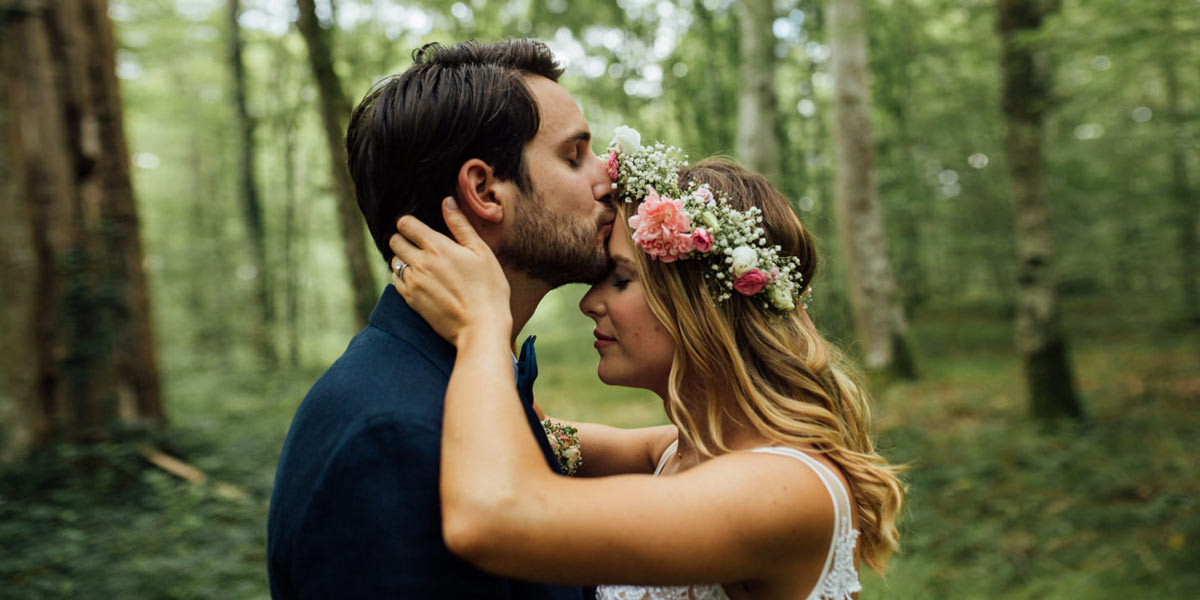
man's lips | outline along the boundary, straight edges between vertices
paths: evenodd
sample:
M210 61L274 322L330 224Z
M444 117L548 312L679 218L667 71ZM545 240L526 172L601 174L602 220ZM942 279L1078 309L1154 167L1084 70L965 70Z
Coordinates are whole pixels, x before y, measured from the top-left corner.
M599 233L603 235L606 239L611 233L613 226L615 222L615 216L611 216L601 221L598 229Z

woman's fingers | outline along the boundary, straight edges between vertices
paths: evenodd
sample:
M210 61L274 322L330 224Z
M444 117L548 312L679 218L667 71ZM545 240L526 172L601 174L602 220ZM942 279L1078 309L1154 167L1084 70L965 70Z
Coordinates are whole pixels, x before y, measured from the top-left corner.
M440 243L446 242L445 236L437 232L424 223L419 219L410 215L400 217L397 223L397 229L399 234L405 238L415 246L422 249L427 249Z
M392 235L389 239L389 247L395 255L406 263L410 263L419 256L421 250L405 237L398 233Z
M403 295L405 291L405 282L403 278L403 271L407 269L407 263L405 263L398 257L393 257L392 262L392 282L394 287Z
M442 204L444 219L450 232L461 245L469 247L484 243L473 227L462 212L458 209L456 201L453 197L447 197Z

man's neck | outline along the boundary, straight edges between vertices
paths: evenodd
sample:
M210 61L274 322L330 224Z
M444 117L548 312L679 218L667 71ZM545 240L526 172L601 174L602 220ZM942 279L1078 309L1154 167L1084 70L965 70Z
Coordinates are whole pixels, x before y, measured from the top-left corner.
M515 347L517 339L521 331L532 316L541 301L551 288L547 283L534 279L523 273L508 266L503 267L510 286L510 307L513 324L511 344Z

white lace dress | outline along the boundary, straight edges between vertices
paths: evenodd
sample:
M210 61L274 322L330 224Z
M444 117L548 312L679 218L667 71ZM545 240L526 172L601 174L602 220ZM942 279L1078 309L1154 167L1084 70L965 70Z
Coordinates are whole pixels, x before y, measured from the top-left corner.
M839 479L828 467L799 450L780 447L761 447L751 451L792 457L800 460L813 469L822 481L830 495L834 505L835 525L832 540L821 575L813 589L807 596L807 600L852 600L852 594L862 590L854 563L854 550L859 533L853 526L848 494ZM652 586L606 585L597 587L596 600L730 600L720 584L700 584L685 586ZM661 472L667 461L674 453L677 447L676 441L665 450L655 471L656 476Z

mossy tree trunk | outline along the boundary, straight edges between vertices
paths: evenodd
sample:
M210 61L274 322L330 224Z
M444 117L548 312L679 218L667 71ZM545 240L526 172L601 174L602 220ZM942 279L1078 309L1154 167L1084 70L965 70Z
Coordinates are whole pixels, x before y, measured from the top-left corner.
M240 25L238 21L241 11L241 0L228 0L227 9L228 45L228 57L232 83L232 97L238 133L238 191L248 243L252 251L251 256L256 274L254 281L259 311L258 319L252 330L253 341L265 366L272 369L277 362L274 340L275 307L271 291L272 287L268 272L266 233L262 204L256 179L255 158L255 121L250 114L247 98L246 71L243 56L243 44Z
M1187 162L1187 118L1184 113L1180 80L1177 64L1181 62L1177 47L1173 45L1170 52L1164 55L1161 63L1164 77L1167 127L1168 127L1167 152L1170 176L1170 193L1174 202L1178 228L1179 274L1181 294L1182 317L1187 324L1200 325L1200 240L1197 235L1200 224L1200 205L1190 183ZM1164 29L1174 35L1177 29L1168 11L1163 18Z
M1004 143L1015 212L1015 233L1018 264L1017 277L1017 346L1025 371L1031 412L1036 418L1081 417L1082 408L1076 393L1068 355L1067 341L1061 327L1053 268L1054 252L1049 220L1049 206L1043 178L1042 138L1044 120L1050 99L1050 75L1046 56L1026 36L1040 28L1050 6L1045 0L999 0L997 26L1001 41L1002 104L1006 127Z
M5 294L0 352L0 403L3 409L4 446L0 459L8 463L55 441L86 443L111 439L124 427L159 429L166 423L158 379L147 289L115 68L115 42L105 0L37 1L8 1L0 14L0 126L4 146L0 147L0 278Z
M348 170L344 136L351 110L333 66L332 52L328 31L321 26L316 13L314 0L297 0L299 11L298 26L307 46L310 65L318 90L321 118L329 151L333 187L337 203L345 256L349 272L356 320L363 325L376 303L377 296L367 257L364 222L357 205L354 185Z

